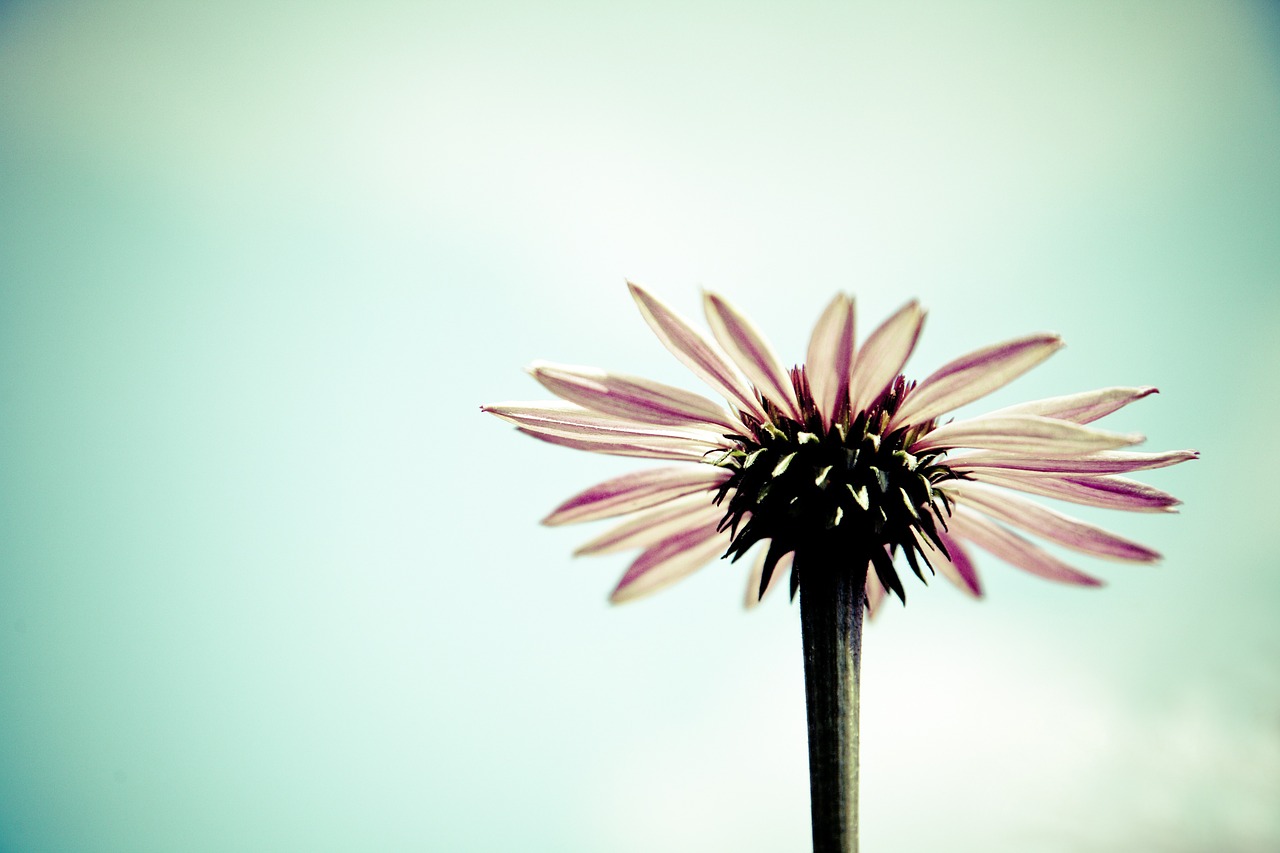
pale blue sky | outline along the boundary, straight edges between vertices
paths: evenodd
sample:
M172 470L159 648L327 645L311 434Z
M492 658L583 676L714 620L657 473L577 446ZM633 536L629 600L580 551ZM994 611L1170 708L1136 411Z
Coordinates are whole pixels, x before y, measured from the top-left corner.
M1167 554L1157 568L1076 561L1109 582L1101 591L1064 590L981 555L988 599L975 604L944 585L915 586L868 629L864 656L862 821L865 851L1273 850L1280 842L1280 631L1272 492L1280 470L1268 444L1280 414L1280 26L1267 5L1239 3L924 4L897 10L868 5L380 3L109 4L16 2L0 7L0 780L0 848L55 851L798 851L808 849L807 779L798 612L782 598L742 613L743 568L716 565L654 598L617 609L604 603L627 557L570 558L597 529L542 529L536 521L569 493L638 464L535 444L478 412L479 403L543 396L521 368L536 358L602 366L698 387L644 327L622 284L631 277L693 316L701 286L729 295L793 361L834 290L856 293L862 332L913 295L931 310L912 368L918 377L965 350L1041 328L1061 332L1068 348L991 400L991 406L1110 384L1156 384L1163 392L1115 416L1115 427L1146 432L1151 449L1199 448L1202 460L1143 478L1185 498L1179 517L1089 515Z

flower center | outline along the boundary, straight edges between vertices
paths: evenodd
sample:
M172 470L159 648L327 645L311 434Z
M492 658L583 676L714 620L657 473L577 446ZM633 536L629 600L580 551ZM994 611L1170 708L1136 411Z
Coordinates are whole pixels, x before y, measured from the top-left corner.
M732 542L726 555L735 560L763 538L771 540L760 591L766 587L778 560L788 552L797 552L791 580L793 596L800 582L799 567L807 564L806 553L823 552L823 565L838 559L841 569L860 571L870 562L886 589L905 596L893 566L893 552L902 548L914 572L924 580L917 554L929 565L918 537L924 537L945 554L936 529L950 513L949 500L932 485L954 475L942 462L943 450L916 456L906 450L919 436L933 428L933 422L887 432L887 425L911 386L899 375L881 400L863 412L851 413L845 404L829 430L824 428L801 367L791 373L804 420L788 418L765 400L769 420L765 422L743 415L750 434L730 436L739 445L715 463L734 471L715 498L727 510L720 527L732 530Z

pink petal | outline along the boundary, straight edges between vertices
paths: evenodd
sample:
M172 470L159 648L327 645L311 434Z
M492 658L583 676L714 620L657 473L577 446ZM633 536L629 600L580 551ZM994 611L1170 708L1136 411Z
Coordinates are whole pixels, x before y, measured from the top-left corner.
M677 426L657 426L585 409L572 404L536 402L515 402L482 406L481 410L521 427L547 432L554 432L568 436L602 440L612 437L628 440L655 438L662 439L671 438L712 447L725 447L727 442L722 436L709 430Z
M929 562L936 570L963 591L975 598L982 597L982 590L978 575L970 557L960 543L944 531L939 530L938 534L951 557L941 551L925 536L918 536L917 539Z
M1154 386L1140 387L1115 387L1028 402L1005 408L991 414L1028 414L1061 419L1083 424L1099 419L1137 400L1158 392Z
M1065 455L1083 454L1136 444L1144 440L1142 435L1114 433L1065 421L1031 415L993 415L953 422L936 428L915 442L911 447L912 453L932 449L971 448L995 450L1007 453Z
M713 523L705 528L677 534L647 549L632 563L610 596L611 603L624 603L654 592L690 574L720 556L729 547L728 533L717 533Z
M1091 555L1132 562L1154 562L1160 558L1157 552L1092 525L1027 500L1015 494L979 482L955 480L937 487L955 496L956 500L979 510L995 519L1022 529L1069 548Z
M1183 450L1157 453L1107 451L1081 456L1039 457L1005 453L982 452L953 457L947 461L947 467L956 472L975 471L985 469L1014 469L1030 473L1099 475L1123 473L1164 467L1199 458L1199 451Z
M914 348L922 327L925 314L913 299L873 331L854 358L850 376L850 392L851 409L855 415L875 402L900 372Z
M712 494L703 492L672 499L646 512L639 513L574 550L574 556L601 554L633 548L646 548L672 535L718 522L726 511L713 503Z
M757 554L753 561L753 566L747 584L744 602L745 609L751 609L758 605L764 598L780 585L780 579L788 576L794 556L794 551L784 555L777 562L773 573L763 595L760 594L760 585L764 567L767 557L770 540L763 540L757 547Z
M758 390L794 420L800 420L801 416L794 390L787 371L783 369L767 341L741 313L722 297L712 292L704 292L704 311L714 337Z
M644 318L661 342L688 368L740 410L749 413L761 421L767 420L767 416L752 390L741 379L724 354L720 350L664 304L637 285L629 282L628 286Z
M546 388L561 398L595 411L635 421L658 424L694 425L741 434L746 428L723 407L700 395L650 380L583 367L542 363L530 366L530 373Z
M1143 483L1115 476L1053 476L1010 469L978 469L971 474L975 479L994 485L1084 505L1138 512L1172 512L1181 501L1165 492Z
M812 396L822 417L824 427L830 428L840 408L848 398L850 371L855 348L854 327L854 306L852 300L840 292L827 306L814 329L807 352L806 373Z
M879 580L875 571L868 566L865 588L867 615L868 619L874 618L878 612L887 594L885 589Z
M612 517L656 506L692 493L713 491L732 475L729 470L703 465L683 465L637 471L599 483L571 497L553 510L541 523L552 526Z
M616 437L598 438L583 438L567 435L554 430L521 427L516 431L548 443L576 450L626 457L648 458L701 463L717 455L717 451L707 451L700 445L690 444L687 439L655 438L637 439L633 441Z
M1102 582L1071 567L1042 549L977 513L957 505L948 523L952 537L958 536L973 543L1015 566L1043 578L1063 583L1087 586L1100 586Z
M981 349L950 362L922 381L908 396L890 423L890 429L926 422L958 407L993 392L1042 362L1062 346L1060 337L1049 334L1038 334Z

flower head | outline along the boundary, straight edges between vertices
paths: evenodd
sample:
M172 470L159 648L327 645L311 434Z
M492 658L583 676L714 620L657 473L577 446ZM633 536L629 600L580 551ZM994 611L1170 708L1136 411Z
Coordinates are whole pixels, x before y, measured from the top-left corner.
M729 403L728 408L697 394L641 378L581 367L536 363L530 373L564 403L510 403L482 407L538 439L581 450L678 462L610 479L571 497L543 520L550 525L624 516L626 520L577 549L579 555L642 548L612 593L613 602L628 601L676 581L722 555L736 560L754 548L757 552L747 591L748 604L761 598L790 567L793 596L810 551L867 576L867 606L874 611L888 590L906 599L894 562L898 552L923 581L926 570L939 572L976 598L983 592L967 547L975 545L1028 572L1063 583L1095 586L1099 583L1013 531L1013 527L1086 554L1138 563L1159 559L1153 550L1029 500L1019 493L1129 511L1170 512L1179 502L1172 495L1118 475L1195 459L1196 451L1149 453L1120 450L1144 441L1141 435L1104 431L1088 424L1156 391L1150 387L1116 387L1027 403L965 420L939 422L947 412L993 392L1040 363L1062 346L1055 334L1034 334L955 358L916 384L901 374L921 331L925 314L914 301L905 305L856 346L853 301L841 293L830 302L813 331L805 365L785 371L762 334L724 298L707 292L704 302L711 340L650 294L632 283L630 290L645 319L666 348Z

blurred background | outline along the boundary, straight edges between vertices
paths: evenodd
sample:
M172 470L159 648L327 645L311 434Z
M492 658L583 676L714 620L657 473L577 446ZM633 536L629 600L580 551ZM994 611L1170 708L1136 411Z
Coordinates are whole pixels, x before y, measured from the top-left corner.
M0 6L0 849L7 851L805 851L810 841L799 611L780 596L744 614L745 566L717 564L653 598L615 609L605 601L629 557L570 558L599 529L541 528L537 520L573 491L648 462L582 454L531 441L478 411L480 403L546 397L521 368L535 358L601 366L698 388L641 321L622 283L631 277L693 318L702 286L724 292L761 325L786 360L801 360L813 322L836 289L857 294L860 335L913 295L931 312L909 372L918 377L966 350L1034 330L1060 331L1069 347L988 402L990 406L1121 383L1162 389L1107 423L1148 434L1148 449L1199 448L1202 460L1142 478L1185 498L1181 516L1082 514L1166 553L1158 567L1071 560L1109 583L1102 591L1060 588L981 555L987 599L973 603L945 584L908 584L909 608L891 602L865 635L862 707L864 851L1269 851L1280 849L1280 579L1274 521L1280 381L1280 14L1270 2L877 4L392 2L6 3Z

